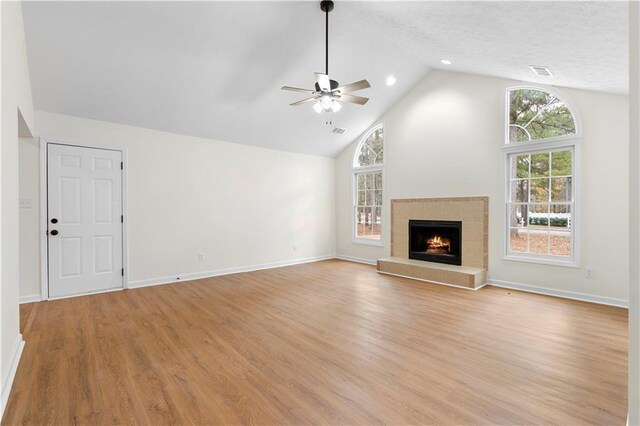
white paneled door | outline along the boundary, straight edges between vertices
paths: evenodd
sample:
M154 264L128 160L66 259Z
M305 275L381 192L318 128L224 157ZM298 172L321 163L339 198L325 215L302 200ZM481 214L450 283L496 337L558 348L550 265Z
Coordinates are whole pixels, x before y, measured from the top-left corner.
M119 288L123 288L123 243L122 204L122 152L118 151L54 144L48 144L47 154L48 158L47 182L48 188L48 265L49 297L53 298Z

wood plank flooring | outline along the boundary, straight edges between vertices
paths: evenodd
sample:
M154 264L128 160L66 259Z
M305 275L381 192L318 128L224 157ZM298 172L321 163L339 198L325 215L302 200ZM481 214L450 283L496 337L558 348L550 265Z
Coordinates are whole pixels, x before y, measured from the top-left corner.
M2 423L13 424L335 424L624 424L627 408L627 310L488 287L476 292L376 274L374 267L334 260L322 262L111 293L32 304L24 332L26 345Z
M24 333L26 328L29 323L31 316L34 310L35 303L28 303L20 305L20 312L19 310L20 318L20 333Z

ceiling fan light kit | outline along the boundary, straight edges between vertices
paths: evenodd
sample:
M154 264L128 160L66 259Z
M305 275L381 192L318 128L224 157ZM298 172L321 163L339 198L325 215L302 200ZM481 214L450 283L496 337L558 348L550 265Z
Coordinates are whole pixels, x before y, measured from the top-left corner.
M315 73L316 79L314 90L305 89L283 85L282 90L299 92L311 94L311 97L290 104L290 106L296 106L315 101L313 107L314 111L319 113L326 112L338 112L342 106L339 102L348 102L363 105L367 103L369 99L364 97L348 94L351 92L369 88L371 84L366 80L362 80L342 86L335 80L329 79L329 14L334 8L334 2L330 0L324 0L320 2L320 8L325 14L325 73Z

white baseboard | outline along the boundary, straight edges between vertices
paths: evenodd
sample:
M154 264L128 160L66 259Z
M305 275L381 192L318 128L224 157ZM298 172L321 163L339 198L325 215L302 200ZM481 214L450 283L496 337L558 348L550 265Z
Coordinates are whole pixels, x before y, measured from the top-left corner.
M348 261L370 265L376 265L378 261L364 258L352 257L354 256L340 255L335 255L336 260L337 259Z
M491 279L487 282L492 286L517 290L533 293L569 299L582 301L619 307L628 308L628 301L623 299L619 299L568 291L541 287L534 286L526 284L517 283L493 279Z
M12 351L11 364L10 364L8 373L6 378L2 385L2 390L0 404L0 420L2 417L9 398L10 393L17 370L18 365L24 348L25 343L21 334L17 334Z
M20 304L36 302L38 302L42 300L42 298L41 294L32 294L34 295L20 296L19 301Z
M293 259L282 261L231 268L194 273L183 274L174 276L161 277L152 279L132 281L128 283L127 288L137 288L188 281L213 277L232 274L289 266L326 260L334 259L336 255L326 255L313 257Z

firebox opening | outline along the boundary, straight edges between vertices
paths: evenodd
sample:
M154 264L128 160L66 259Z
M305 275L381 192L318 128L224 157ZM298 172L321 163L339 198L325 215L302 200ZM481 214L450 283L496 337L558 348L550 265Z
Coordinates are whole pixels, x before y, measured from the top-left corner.
M461 227L462 223L458 221L439 221L409 220L409 258L448 264L461 265Z

